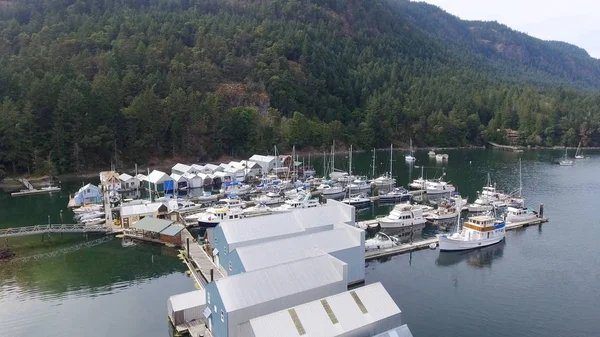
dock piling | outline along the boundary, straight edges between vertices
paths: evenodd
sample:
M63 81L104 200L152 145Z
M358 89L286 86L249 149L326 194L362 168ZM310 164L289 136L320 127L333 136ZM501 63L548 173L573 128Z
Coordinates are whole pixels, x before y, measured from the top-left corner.
M539 217L543 218L544 216L544 205L545 204L541 203L539 209Z
M211 269L210 272L210 279L212 283L214 280L214 269Z
M186 253L187 251L187 257L190 258L190 254L189 241L189 237L187 237L186 240L187 248Z

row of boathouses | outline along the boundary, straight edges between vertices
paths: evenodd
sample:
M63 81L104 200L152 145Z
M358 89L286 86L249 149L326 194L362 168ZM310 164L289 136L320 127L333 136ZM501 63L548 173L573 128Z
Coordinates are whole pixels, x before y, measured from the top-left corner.
M401 337L413 336L402 321L401 310L380 282L363 286L365 275L365 232L355 227L355 208L330 199L326 205L263 217L249 218L222 222L207 232L207 241L202 245L207 256L224 277L208 282L203 290L172 296L168 302L169 317L175 326L194 323L202 326L203 335L219 337L334 336L354 337L384 334Z

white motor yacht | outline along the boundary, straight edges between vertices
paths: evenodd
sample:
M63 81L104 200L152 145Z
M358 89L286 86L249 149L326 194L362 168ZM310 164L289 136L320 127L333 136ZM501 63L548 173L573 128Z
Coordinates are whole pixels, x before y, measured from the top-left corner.
M87 205L89 206L84 206L74 209L73 210L74 214L88 213L96 211L101 211L105 208L101 205Z
M323 183L317 187L317 190L322 192L323 196L325 196L340 195L344 193L344 191L343 187L335 185L333 186Z
M215 204L215 208L221 208L225 207L230 208L242 207L246 205L246 202L237 197L227 197L229 198L225 198L218 200Z
M443 234L438 235L439 243L439 247L441 251L454 251L474 249L492 245L497 243L503 240L505 236L505 224L491 216L483 215L485 216L478 216L470 217L464 222L462 230L450 235Z
M365 251L384 249L393 247L398 245L399 241L397 238L393 237L381 232L377 232L373 238L365 240Z
M395 205L392 211L387 216L377 217L378 222L383 230L387 229L405 227L409 227L419 225L425 225L426 220L423 216L423 208L419 206L412 205L408 203Z
M526 208L522 208L508 207L507 209L505 221L508 223L512 223L528 221L532 220L537 218L538 214L534 211L530 209Z
M357 177L352 183L348 184L346 188L350 194L363 192L370 191L371 187L371 185L367 182L366 177Z
M296 209L310 208L317 207L321 205L317 199L311 199L311 194L306 192L302 192L294 199L286 200L283 205L275 208L271 208L272 212L288 212L292 211Z
M395 202L400 201L398 202L410 201L412 197L410 193L404 188L402 187L398 187L387 193L379 195L379 201L383 203L388 202Z
M251 199L254 203L258 205L258 204L273 205L280 204L285 202L286 198L275 192L269 192L267 193L262 195Z
M359 194L353 196L347 197L342 200L343 203L356 207L360 208L361 207L369 207L372 203L373 201L364 194Z
M201 208L203 206L200 204L196 204L190 201L177 199L177 206L176 210L180 212L183 212L197 210Z
M197 215L198 223L199 227L216 227L220 222L228 220L237 220L243 218L244 216L243 210L239 207L232 207L232 208L222 205L221 207L217 206L208 208L206 211Z
M484 212L488 211L493 210L492 200L486 197L480 195L474 202L473 204L468 204L467 208L469 212Z
M81 213L77 215L76 215L73 217L79 221L96 218L101 218L105 216L105 212L101 211L95 211L93 212L85 213Z
M87 219L80 221L80 223L88 226L104 224L106 220L104 217L97 217L95 218Z
M267 215L272 213L272 209L265 204L261 203L254 206L243 209L242 212L245 217L250 217L254 216Z
M439 181L427 182L426 187L426 193L429 195L445 194L455 192L455 187L451 184L446 183L448 182L443 181Z
M431 157L435 157L436 155L436 154L434 150L431 150L428 152L428 156Z

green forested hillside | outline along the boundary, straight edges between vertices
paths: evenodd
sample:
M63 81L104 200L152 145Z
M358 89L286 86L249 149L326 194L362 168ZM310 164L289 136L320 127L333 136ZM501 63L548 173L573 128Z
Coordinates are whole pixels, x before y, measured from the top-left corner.
M486 140L503 141L503 128L519 129L523 145L576 145L581 138L585 145L600 145L600 63L582 50L564 43L540 41L495 23L462 21L430 5L397 0L272 0L254 1L176 0L23 0L0 5L0 162L9 171L67 172L116 163L140 163L175 156L199 160L211 160L223 154L240 156L270 150L275 143L284 149L328 146L334 140L364 148L406 143L410 137L418 145L447 146L481 144Z

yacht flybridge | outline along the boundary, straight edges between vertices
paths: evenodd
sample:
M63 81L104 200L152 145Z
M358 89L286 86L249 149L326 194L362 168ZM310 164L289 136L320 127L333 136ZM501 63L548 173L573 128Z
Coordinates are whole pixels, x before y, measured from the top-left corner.
M439 247L441 251L456 251L474 249L489 246L498 243L504 239L505 235L505 223L491 216L484 215L470 217L465 221L461 230L449 235L444 234L438 235L439 243Z

